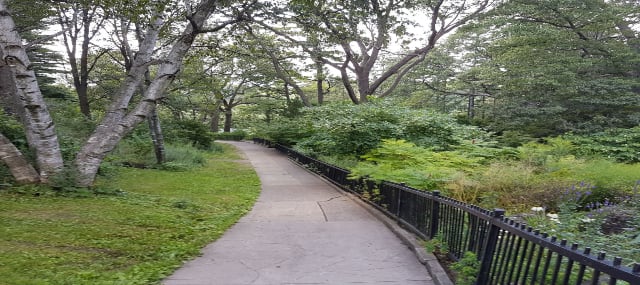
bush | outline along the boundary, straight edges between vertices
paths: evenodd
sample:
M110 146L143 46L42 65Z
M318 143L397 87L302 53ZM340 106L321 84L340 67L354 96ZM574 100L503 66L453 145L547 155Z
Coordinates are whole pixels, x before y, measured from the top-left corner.
M55 123L55 127L63 157L65 161L72 161L77 153L96 127L96 121L88 119L81 113L77 107L77 103L70 100L60 99L51 99L47 100L51 115ZM94 112L94 116L98 116L97 112Z
M265 126L265 128L256 134L277 143L289 146L295 145L299 141L310 136L314 133L311 123L300 120L295 120L284 118Z
M155 154L153 150L153 146L150 138L133 135L126 139L122 140L114 152L107 158L103 164L110 164L123 165L141 168L157 168L180 171L204 165L206 162L206 157L204 151L187 144L165 144L165 163L161 165L157 165ZM221 152L222 150L220 146L216 144L212 144L207 151L212 152Z
M240 141L244 139L247 135L246 131L240 130L236 130L232 132L228 132L214 133L212 137L216 140L225 140Z
M26 138L24 129L21 123L16 120L15 118L4 113L1 107L0 110L0 132L6 137L17 147L22 150L26 150L28 147L27 139Z
M470 158L459 152L453 151L437 152L417 146L415 144L401 140L384 140L382 144L377 148L362 156L364 160L351 170L354 177L363 177L367 176L377 180L384 180L398 182L402 182L413 187L430 190L441 189L458 173L463 172L471 172L477 167L479 167L478 158Z
M640 126L627 129L619 128L611 129L601 132L588 135L578 135L568 134L562 137L572 142L579 147L574 150L574 153L579 156L603 156L620 162L633 163L640 162Z
M573 185L591 185L589 197L580 201L582 205L593 202L602 202L606 199L611 200L619 196L629 195L633 190L635 183L640 177L640 164L625 164L603 159L580 159L570 155L561 155L566 153L567 149L561 148L550 148L544 147L520 148L524 150L520 155L523 160L515 161L495 161L488 166L486 170L471 177L472 183L466 183L464 187L458 186L458 188L465 188L464 192L477 193L482 193L480 201L467 201L478 202L487 207L500 207L513 210L522 210L534 205L549 208L556 208L562 198L562 194ZM555 150L558 156L552 154Z
M462 285L473 285L477 279L478 275L480 271L480 263L476 254L468 251L469 252L465 252L462 258L456 262L452 264L451 269L455 270L456 276L456 280L455 284Z
M154 164L156 161L151 138L146 134L139 134L135 132L119 142L116 148L106 160L109 162L116 162L114 163L143 167Z
M485 132L475 127L460 125L449 115L407 108L392 101L375 101L370 103L357 105L349 104L329 104L318 107L303 109L302 116L294 121L286 120L275 124L278 135L270 135L271 139L282 143L295 144L310 154L327 156L336 155L345 155L356 156L364 154L377 147L383 139L403 139L424 147L436 150L451 150L466 142L478 142L487 140L490 136Z
M186 145L167 145L165 149L165 155L166 161L163 167L168 168L178 168L181 166L188 168L197 166L201 166L205 164L207 160L203 152L190 146ZM221 148L217 145L215 145L215 149L220 152Z
M195 120L179 120L177 121L171 121L165 125L164 134L166 142L174 144L188 143L195 147L202 149L209 149L212 145L214 138L213 133L208 129L206 125L199 121Z

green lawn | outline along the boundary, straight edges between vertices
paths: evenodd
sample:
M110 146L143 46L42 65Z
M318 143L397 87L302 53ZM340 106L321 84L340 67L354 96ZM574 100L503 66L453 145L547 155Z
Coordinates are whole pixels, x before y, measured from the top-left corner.
M47 194L36 196L32 194L0 193L0 284L57 284L156 284L187 260L199 254L200 248L217 238L251 208L259 193L260 185L258 177L248 163L236 161L239 157L229 146L224 146L226 153L213 155L205 167L185 172L172 172L148 169L119 168L115 177L98 182L105 187L124 190L124 195L80 197L63 197Z

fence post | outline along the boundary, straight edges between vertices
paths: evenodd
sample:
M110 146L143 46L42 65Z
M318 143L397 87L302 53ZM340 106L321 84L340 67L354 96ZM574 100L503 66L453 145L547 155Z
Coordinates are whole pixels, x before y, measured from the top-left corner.
M396 211L395 213L396 217L400 218L401 209L402 203L402 194L403 190L401 187L397 187L397 194L396 199L397 197L396 206ZM407 186L406 185L406 183L402 182L399 184L403 187Z
M489 220L490 225L488 233L486 240L481 256L479 256L481 264L479 274L476 281L475 285L484 285L488 284L489 280L489 273L490 273L493 256L498 240L500 229L495 223L500 222L504 215L506 210L500 209L495 209L492 213L492 218L493 219Z
M440 196L440 192L436 190L432 192L432 196L434 196L432 202L433 202L431 210L430 221L430 225L431 225L429 234L429 238L434 239L437 234L439 225L439 221L440 203L438 199Z

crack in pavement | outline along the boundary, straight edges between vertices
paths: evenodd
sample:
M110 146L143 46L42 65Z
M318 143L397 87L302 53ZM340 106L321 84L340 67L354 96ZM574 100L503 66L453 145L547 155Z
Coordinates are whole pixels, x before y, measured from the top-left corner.
M327 221L328 223L328 218L324 208L323 207L321 203L324 203L329 202L335 199L339 198L344 197L344 195L340 195L338 196L332 197L327 200L322 201L318 201L316 202L320 209L324 217L326 223Z
M257 270L249 266L244 262L242 260L238 260L238 262L251 271L252 271L256 274L255 278L248 283L249 284L254 284L260 277L260 272Z

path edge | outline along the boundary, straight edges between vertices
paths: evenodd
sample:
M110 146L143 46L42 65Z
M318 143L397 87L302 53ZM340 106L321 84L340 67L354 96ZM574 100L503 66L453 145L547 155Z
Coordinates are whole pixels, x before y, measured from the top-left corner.
M427 252L423 245L423 241L403 228L394 220L372 206L367 202L350 192L346 191L333 183L323 176L313 172L296 161L287 157L289 161L308 172L319 178L363 208L377 219L379 220L397 236L416 256L419 262L423 264L431 276L432 280L438 285L454 285L444 269L435 256L431 253Z

